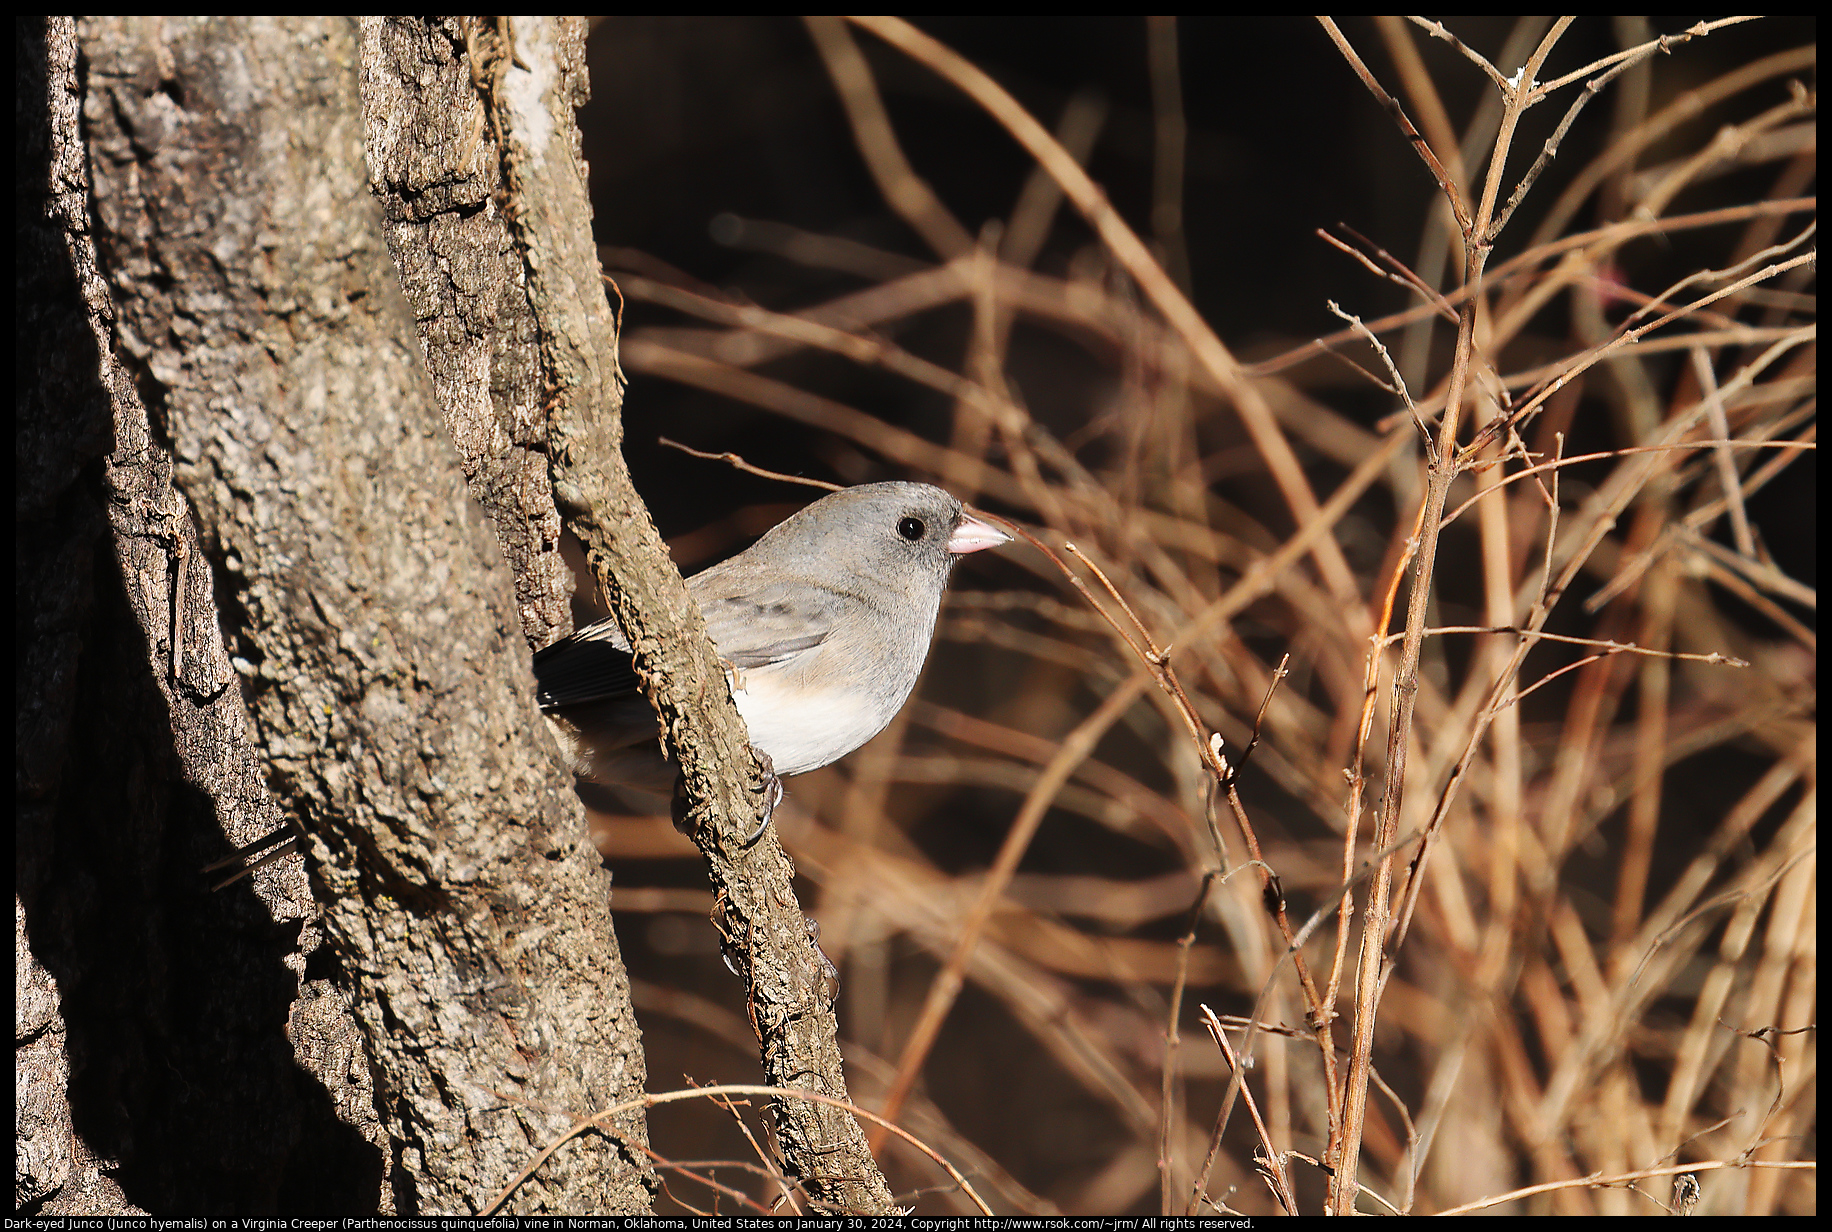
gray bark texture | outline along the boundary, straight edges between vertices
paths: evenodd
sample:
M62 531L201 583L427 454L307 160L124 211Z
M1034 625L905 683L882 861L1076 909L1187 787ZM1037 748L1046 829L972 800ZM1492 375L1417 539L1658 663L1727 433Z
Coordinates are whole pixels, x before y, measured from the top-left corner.
M74 29L75 52L38 77L80 104L94 215L81 218L81 189L61 220L98 252L92 304L113 335L89 341L85 393L114 408L91 485L69 478L62 498L104 510L116 558L88 571L95 597L73 640L78 714L44 752L38 841L53 850L35 894L20 894L21 948L48 973L34 1034L68 1065L69 1129L19 1197L40 1210L137 1208L168 1214L477 1210L576 1120L642 1093L642 1056L609 914L609 889L535 715L514 581L444 428L366 174L356 25L342 20L91 19ZM642 1116L630 1113L566 1145L511 1197L509 1211L642 1211L651 1201ZM310 891L290 859L215 897L196 869L226 847L291 818L312 840ZM95 970L94 930L125 936L142 967L126 979ZM93 887L74 826L87 825L127 887ZM202 944L253 967L174 973ZM300 1150L324 1138L363 1166L323 1169Z
M631 643L683 773L682 818L707 856L729 961L746 982L767 1082L844 1099L828 967L810 938L773 833L746 846L763 816L763 784L703 625L623 467L615 323L599 277L574 114L587 89L579 19L20 18L16 43L20 372L18 413L17 1207L38 1214L641 1213L656 1193L646 1142L643 1053L610 915L610 888L533 704L527 651L566 632L570 581L557 553L562 513L580 537ZM781 1161L817 1209L886 1212L892 1201L849 1113L785 1098L771 1106ZM199 867L284 826L310 846L216 893Z

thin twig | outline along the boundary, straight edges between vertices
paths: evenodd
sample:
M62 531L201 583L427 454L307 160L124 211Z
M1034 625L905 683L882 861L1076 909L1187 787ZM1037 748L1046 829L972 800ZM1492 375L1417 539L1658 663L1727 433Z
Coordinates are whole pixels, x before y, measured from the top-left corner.
M1267 1171L1268 1182L1286 1215L1298 1215L1299 1209L1284 1155L1275 1145L1249 1085L1245 1081L1241 1065L1221 1023L1211 1008L1205 1004L1201 1007L1204 1023L1226 1060L1231 1074L1239 1075L1242 1080L1242 1098L1246 1104L1265 1153L1263 1162Z
M1344 58L1379 104L1386 110L1431 173L1452 210L1459 229L1467 235L1470 231L1470 216L1460 190L1423 137L1413 125L1398 102L1377 81L1333 21L1319 16L1318 21Z
M1525 1187L1436 1212L1440 1216L1465 1214L1539 1194L1553 1192L1563 1189L1626 1186L1633 1181L1730 1168L1772 1169L1816 1171L1816 1161L1711 1160L1608 1175L1598 1173Z
M715 453L696 449L665 437L658 437L658 443L698 458L724 462L740 470L763 477L833 491L843 490L843 485L801 476L796 476L763 468L750 463L734 452L730 451Z
M793 1088L748 1084L725 1084L649 1095L621 1102L591 1116L578 1120L570 1129L543 1148L529 1164L485 1205L481 1214L496 1215L518 1189L561 1147L590 1130L601 1130L626 1113L690 1099L725 1097L735 1095L755 1095L778 1099L797 1099L838 1108L869 1121L911 1145L946 1171L960 1189L987 1215L994 1214L967 1180L954 1166L915 1136L871 1112L852 1103L819 1093Z

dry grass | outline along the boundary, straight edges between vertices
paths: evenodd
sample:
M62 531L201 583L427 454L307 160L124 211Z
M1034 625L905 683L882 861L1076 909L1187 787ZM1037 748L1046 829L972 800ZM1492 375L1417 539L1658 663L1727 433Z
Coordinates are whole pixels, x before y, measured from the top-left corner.
M1380 22L1386 65L1366 79L1414 124L1443 196L1417 239L1345 236L1342 283L1315 291L1352 309L1369 272L1409 287L1415 307L1245 365L1209 330L1181 292L1173 28L1154 18L1161 175L1152 244L1134 234L1079 169L1099 121L1072 107L1052 137L976 69L899 22L859 20L995 115L1039 167L1010 218L973 236L900 150L852 26L811 24L884 196L936 253L927 264L783 229L754 240L809 265L877 271L874 286L789 316L651 274L615 273L629 304L666 306L704 324L630 330L623 363L818 428L838 459L866 456L1008 515L1054 552L1013 548L996 582L966 578L944 616L938 669L892 731L836 769L797 779L778 820L840 971L854 1093L947 1155L1000 1211L1320 1213L1360 1184L1359 1209L1430 1213L1468 1204L1511 1213L1658 1214L1694 1176L1701 1214L1808 1214L1816 1208L1816 789L1814 593L1769 556L1758 499L1815 448L1814 94L1799 83L1762 108L1750 96L1812 75L1811 46L1669 90L1651 88L1711 32L1641 45L1553 80L1508 84L1565 33L1541 22L1449 69L1425 67L1426 27ZM765 372L771 362L816 350L952 399L950 434L931 440ZM1099 359L1111 395L1076 421L1033 415L1008 376L1015 338L1043 334ZM640 889L639 852L676 853L661 821L616 823L620 910L704 909L691 893ZM649 1034L692 1029L747 1049L745 1024L683 988L644 994ZM965 353L943 366L890 340L904 323L938 311L970 314ZM968 1209L943 1174L889 1144L886 1168L925 1213ZM1031 267L1060 210L1077 210L1100 241L1061 276ZM1481 73L1492 85L1472 115L1454 115L1439 93L1445 72ZM670 1194L700 1209L773 1200L763 1180L718 1197L676 1177ZM1345 414L1344 364L1387 396L1385 419ZM1697 209L1698 187L1734 170L1767 190ZM1524 145L1516 125L1531 105L1560 116L1555 138ZM1599 154L1566 167L1551 145L1581 132Z

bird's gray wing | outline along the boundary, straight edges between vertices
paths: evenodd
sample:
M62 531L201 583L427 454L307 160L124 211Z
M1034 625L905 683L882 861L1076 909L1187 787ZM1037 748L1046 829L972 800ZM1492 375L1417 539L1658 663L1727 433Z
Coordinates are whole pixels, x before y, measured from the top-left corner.
M709 632L721 658L740 669L755 669L782 663L823 644L832 634L842 598L830 590L802 581L747 588L741 594L704 594L700 597Z

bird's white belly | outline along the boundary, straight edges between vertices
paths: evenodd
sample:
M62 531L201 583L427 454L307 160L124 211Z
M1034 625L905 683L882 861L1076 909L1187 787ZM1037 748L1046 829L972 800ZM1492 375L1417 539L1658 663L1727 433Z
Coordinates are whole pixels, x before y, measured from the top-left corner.
M741 673L742 688L733 688L733 698L749 730L751 742L771 758L777 775L793 775L827 765L864 744L884 729L905 698L890 698L888 706L872 704L870 697L858 689L811 689L782 677L786 674L759 668Z

